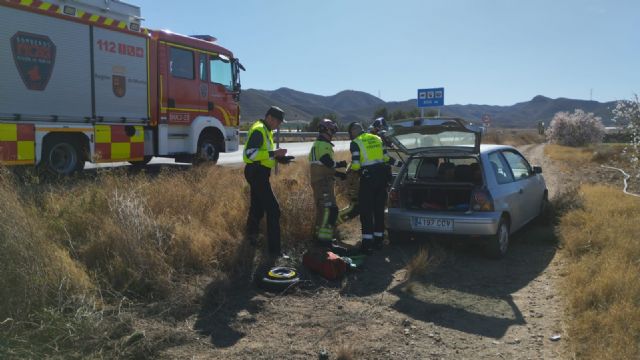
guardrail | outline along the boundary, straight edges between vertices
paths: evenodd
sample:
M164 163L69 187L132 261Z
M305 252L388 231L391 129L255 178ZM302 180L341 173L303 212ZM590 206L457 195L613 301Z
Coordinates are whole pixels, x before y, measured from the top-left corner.
M312 141L318 137L318 132L290 132L283 131L274 134L274 140L278 141L277 140L278 135L281 142L285 142L293 140L296 141ZM339 132L334 135L334 140L349 140L348 132ZM240 143L242 144L246 141L247 131L240 131Z

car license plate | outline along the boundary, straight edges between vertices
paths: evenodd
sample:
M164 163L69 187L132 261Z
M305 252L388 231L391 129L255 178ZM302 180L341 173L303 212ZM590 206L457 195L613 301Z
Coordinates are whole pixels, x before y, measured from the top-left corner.
M449 219L445 219L422 217L414 217L413 222L414 228L426 229L444 231L453 231L454 227L454 220Z

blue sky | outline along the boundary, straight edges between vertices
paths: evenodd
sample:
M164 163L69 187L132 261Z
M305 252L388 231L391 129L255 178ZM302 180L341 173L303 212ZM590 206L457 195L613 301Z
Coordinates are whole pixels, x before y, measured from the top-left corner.
M388 101L401 101L415 98L417 88L445 87L445 104L473 104L508 105L528 100L537 95L582 99L604 101L627 99L640 91L640 0L387 0L208 0L124 0L141 7L145 27L166 29L185 34L210 34L242 60L247 70L242 76L243 88L272 90L283 87L321 95L331 95L346 89L364 91Z

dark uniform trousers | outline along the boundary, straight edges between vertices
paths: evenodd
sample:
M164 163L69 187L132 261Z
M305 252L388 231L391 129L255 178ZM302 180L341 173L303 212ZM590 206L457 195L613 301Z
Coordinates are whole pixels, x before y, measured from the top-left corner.
M281 212L279 205L270 185L270 169L257 163L245 165L244 175L250 186L250 207L246 225L248 237L257 237L259 230L259 224L266 211L267 225L268 250L270 254L277 255L281 252L280 235L280 226L279 221Z
M384 233L385 226L384 221L384 212L386 204L387 194L388 173L387 166L382 164L363 167L360 179L359 199L360 217L363 234ZM382 241L382 237L377 237L376 241Z

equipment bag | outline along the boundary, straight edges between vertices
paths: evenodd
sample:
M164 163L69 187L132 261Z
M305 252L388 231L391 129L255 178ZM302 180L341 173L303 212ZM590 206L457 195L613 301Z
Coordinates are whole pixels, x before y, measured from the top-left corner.
M330 251L307 251L303 257L303 265L313 272L317 273L326 279L331 280L339 279L346 273L347 265L345 261L337 255Z

